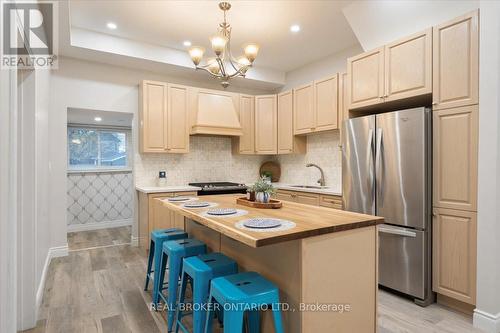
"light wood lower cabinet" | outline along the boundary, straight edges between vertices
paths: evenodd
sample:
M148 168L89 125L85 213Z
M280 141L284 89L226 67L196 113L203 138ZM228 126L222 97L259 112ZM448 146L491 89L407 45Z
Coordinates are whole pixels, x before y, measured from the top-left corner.
M478 105L435 111L433 113L433 206L437 207L473 211L477 211L477 182L478 144Z
M326 207L338 209L342 209L342 197L338 196L313 193L307 192L284 190L279 189L276 192L275 198L279 200L286 201L290 201L309 205Z
M434 27L433 34L433 104L435 109L442 109L477 104L479 100L478 96L479 86L479 11L475 11Z
M147 194L139 191L139 246L144 249L148 250L150 243L150 235L153 230L168 228L175 228L184 229L184 217L169 210L162 205L160 199L165 199L171 197L182 195L193 196L197 196L196 192L153 193Z
M476 279L477 231L477 213L439 208L434 208L433 216L433 291L441 294L469 304L475 304L476 298Z

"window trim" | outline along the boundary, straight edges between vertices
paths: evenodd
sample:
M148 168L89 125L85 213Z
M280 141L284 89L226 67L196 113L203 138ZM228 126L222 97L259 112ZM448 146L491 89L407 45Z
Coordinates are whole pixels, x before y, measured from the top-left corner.
M132 171L131 160L131 127L109 126L101 126L81 124L68 124L66 132L67 160L67 173L88 173L111 172L128 172ZM125 134L126 150L126 165L122 166L110 166L106 165L104 166L80 167L70 164L70 149L68 137L68 132L71 128L75 129L92 130L98 132L97 139L97 160L100 161L101 154L100 145L101 136L100 135L101 132L119 132Z

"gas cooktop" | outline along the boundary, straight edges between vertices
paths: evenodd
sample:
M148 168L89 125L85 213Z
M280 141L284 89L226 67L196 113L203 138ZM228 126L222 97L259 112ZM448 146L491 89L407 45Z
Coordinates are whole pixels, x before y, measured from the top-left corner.
M239 193L246 193L247 188L248 187L244 184L229 182L201 182L199 183L189 183L189 185L202 188L198 191L198 195L222 194Z

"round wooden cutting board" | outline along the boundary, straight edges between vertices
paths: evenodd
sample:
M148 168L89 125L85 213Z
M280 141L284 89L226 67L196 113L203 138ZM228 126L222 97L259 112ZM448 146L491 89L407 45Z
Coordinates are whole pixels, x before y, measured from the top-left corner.
M270 172L272 176L271 177L271 181L274 182L279 182L280 177L281 175L281 171L280 164L276 162L272 161L267 161L262 164L259 171L259 176L266 172Z

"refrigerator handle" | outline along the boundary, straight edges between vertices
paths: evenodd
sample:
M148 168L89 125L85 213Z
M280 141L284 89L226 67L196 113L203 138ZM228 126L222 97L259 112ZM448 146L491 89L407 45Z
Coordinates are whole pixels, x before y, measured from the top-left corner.
M407 237L415 238L416 236L416 232L411 231L407 230L403 230L398 228L394 228L379 226L378 229L379 232L382 233L397 235Z
M374 197L375 185L375 180L373 163L374 155L373 157L374 146L373 142L374 134L373 129L369 129L368 135L367 156L366 161L367 159L368 181L368 188L371 189L373 196L371 197Z
M382 140L382 135L383 133L382 128L377 128L376 133L376 137L375 168L375 178L377 190L377 193L382 193L382 188L381 179L379 179L379 175L380 175L382 171L380 168L381 168Z

